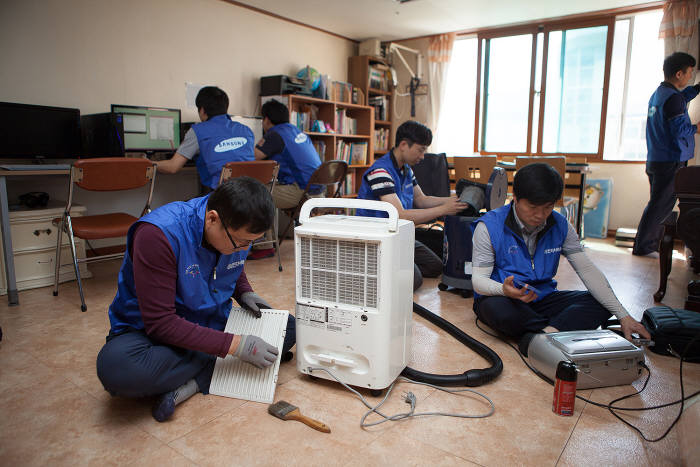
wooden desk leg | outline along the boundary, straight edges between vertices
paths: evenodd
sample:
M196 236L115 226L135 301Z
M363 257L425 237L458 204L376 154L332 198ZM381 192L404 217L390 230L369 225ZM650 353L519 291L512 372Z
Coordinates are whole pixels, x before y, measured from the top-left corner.
M659 278L659 290L653 295L655 302L660 302L665 295L667 286L667 280L671 270L674 238L673 238L672 232L666 225L664 227L662 238L660 243L659 256L660 275Z
M7 190L6 177L0 175L0 227L2 236L4 261L5 266L8 301L9 306L19 305L18 293L16 283L13 252L11 237L9 211Z
M579 199L578 203L576 223L576 231L580 238L583 230L583 207L585 191L586 186L585 182L586 176L585 172L581 171L580 176Z

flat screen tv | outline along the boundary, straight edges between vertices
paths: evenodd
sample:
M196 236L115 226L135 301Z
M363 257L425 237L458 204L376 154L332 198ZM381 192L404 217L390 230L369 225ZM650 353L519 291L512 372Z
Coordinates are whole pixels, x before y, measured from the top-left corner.
M0 154L0 158L78 158L81 154L80 113L79 109L4 102L0 102Z

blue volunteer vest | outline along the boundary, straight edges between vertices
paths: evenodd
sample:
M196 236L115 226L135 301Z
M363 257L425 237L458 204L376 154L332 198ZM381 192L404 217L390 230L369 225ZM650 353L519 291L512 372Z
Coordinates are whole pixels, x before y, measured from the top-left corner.
M144 325L142 320L135 289L132 258L129 253L133 240L134 231L139 222L148 222L161 229L170 243L177 262L177 278L175 304L176 314L194 323L218 330L224 329L232 304L230 300L243 267L248 250L220 256L217 263L217 254L202 246L205 213L209 195L184 202L174 202L163 206L144 216L130 228L127 237L127 251L119 273L117 294L109 308L109 316L112 333L118 333L128 328L143 329Z
M272 155L269 159L277 161L279 165L278 181L282 184L291 184L296 183L301 189L305 189L312 174L321 164L320 158L310 139L306 134L290 123L283 123L274 126L268 131L276 133L281 137L284 143L284 150L278 154Z
M649 101L646 131L647 151L648 149L647 160L651 162L682 162L691 159L694 155L694 149L695 143L694 132L676 137L672 133L670 122L664 112L663 107L667 100L674 94L681 94L686 102L692 100L698 93L694 86L688 86L683 91L679 91L672 86L661 84L652 95ZM692 126L687 110L682 117L684 126Z
M367 176L375 169L382 168L386 170L394 181L396 193L404 209L413 209L413 195L414 191L413 182L413 174L412 170L408 165L404 164L404 175L402 176L392 162L391 151L375 161L373 165L363 174L362 181L358 194L358 199L379 200L372 190ZM357 209L357 215L372 217L388 217L387 213L381 211L362 209Z
M553 279L557 271L562 248L568 232L568 224L565 217L556 212L551 212L555 223L547 229L538 240L534 256L530 255L526 244L522 237L511 230L505 223L511 208L510 204L488 212L471 224L472 234L478 223L482 222L486 225L494 251L495 262L491 277L495 281L502 283L511 275L516 279L534 286L541 292L536 301L540 300L556 290L557 282Z
M255 160L254 151L254 134L248 127L240 123L232 121L228 115L223 114L212 117L205 121L191 126L197 137L199 148L199 155L196 159L196 165L199 175L202 184L214 189L218 186L221 170L226 163L236 161L250 161Z

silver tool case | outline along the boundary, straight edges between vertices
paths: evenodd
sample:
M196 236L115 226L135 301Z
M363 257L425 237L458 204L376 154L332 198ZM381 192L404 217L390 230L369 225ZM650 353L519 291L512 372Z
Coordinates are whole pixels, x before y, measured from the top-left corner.
M577 389L583 389L630 384L640 377L644 360L643 350L610 330L593 330L589 331L574 331L540 334L534 337L528 347L528 360L535 369L554 381L558 361L567 360L573 362L577 367L578 372Z

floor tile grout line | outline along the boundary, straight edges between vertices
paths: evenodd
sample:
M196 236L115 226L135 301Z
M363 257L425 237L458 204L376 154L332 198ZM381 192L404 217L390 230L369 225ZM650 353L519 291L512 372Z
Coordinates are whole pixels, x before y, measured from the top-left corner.
M572 428L570 433L566 440L554 465L556 467L559 463L563 454L565 451L575 431L578 424L583 416L585 409L589 406L588 402L584 402L584 406L581 411L578 418L577 417L576 422ZM590 395L589 393L589 398L592 393L592 390Z
M185 433L165 443L169 446L174 442L179 440L185 437L193 432L198 429L202 429L202 428L225 415L226 415L234 411L239 409L249 403L251 401L245 401L244 403L238 406L225 411L221 413L202 423L201 425L193 427L192 429ZM211 394L206 394L208 395L203 395L204 398Z

